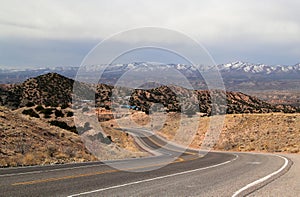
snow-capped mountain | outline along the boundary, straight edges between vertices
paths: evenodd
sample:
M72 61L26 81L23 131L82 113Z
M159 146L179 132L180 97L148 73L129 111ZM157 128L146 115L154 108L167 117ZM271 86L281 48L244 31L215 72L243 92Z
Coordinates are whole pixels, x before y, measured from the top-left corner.
M245 62L237 61L239 62L235 62L226 64L222 64L217 66L221 72L233 72L248 73L259 74L257 73L264 74L280 74L287 73L285 74L292 73L299 73L300 75L300 64L298 64L290 66L274 65L258 64L253 64Z
M183 74L185 76L192 77L196 77L201 76L199 71L195 66L182 64L167 64L152 62L133 62L135 63L121 64L117 64L109 65L105 66L104 73L102 74L109 76L109 75L120 74L130 71L132 73L141 74L149 72L164 73L166 76L174 74L179 72ZM103 65L102 65L98 67L98 70L103 70Z
M295 89L300 80L300 64L290 66L258 64L247 63L239 61L231 63L216 65L219 71L227 88L233 90L245 90L256 89L259 87L263 89ZM150 77L154 75L157 75L167 79L170 81L178 79L179 82L183 75L188 81L196 87L194 88L202 89L206 87L206 83L203 77L216 77L214 67L208 66L196 66L181 64L164 64L148 62L133 62L135 63L106 65L100 81L102 83L114 84L122 76L131 77L132 81L138 81L145 76ZM103 65L98 67L103 70ZM95 72L90 71L92 76ZM182 73L179 76L178 73ZM94 69L98 66L94 67Z
M300 74L300 63L298 64L286 66L280 65L276 65L256 64L238 61L236 62L230 63L217 65L218 70L222 73L226 73L243 74L247 73L248 74L265 74L269 75L274 74ZM166 64L147 62L133 62L135 63L123 64L118 64L106 66L105 72L122 71L134 70L135 71L143 71L159 69L163 71L166 71L171 69L175 69L183 73L188 74L192 74L198 71L203 72L207 72L211 71L212 67L210 66L196 65L196 66L181 64Z
M183 64L166 64L151 62L134 62L132 63L104 65L94 65L84 66L80 68L76 67L63 67L19 70L7 69L0 69L0 83L12 83L24 81L26 79L50 72L54 72L74 79L78 71L86 73L86 77L90 78L94 76L100 77L96 74L104 71L102 77L106 78L104 82L108 82L112 79L116 80L121 76L128 71L142 75L141 73L150 71L162 74L167 77L173 75L174 70L179 72L189 79L201 81L201 73L208 72L215 70L210 66L197 65L195 66ZM276 65L256 64L238 61L230 63L217 65L217 67L225 81L237 80L244 81L250 79L263 81L268 79L277 80L285 79L300 80L300 64L286 66L280 65Z
M197 70L194 66L182 64L167 64L152 62L133 62L135 63L123 64L114 64L105 66L105 71L125 71L129 70L142 71L159 69L164 70L172 69L181 70L186 70L195 71ZM100 67L102 67L105 65L102 65L98 67L101 69Z

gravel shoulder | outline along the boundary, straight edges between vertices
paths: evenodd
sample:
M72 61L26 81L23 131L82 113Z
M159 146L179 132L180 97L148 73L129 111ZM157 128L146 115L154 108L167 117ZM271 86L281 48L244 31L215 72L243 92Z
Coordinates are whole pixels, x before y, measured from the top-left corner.
M282 156L284 156L292 160L293 164L288 172L282 176L270 183L264 187L255 192L248 196L254 197L255 196L280 196L291 197L298 196L300 193L300 154L282 154Z

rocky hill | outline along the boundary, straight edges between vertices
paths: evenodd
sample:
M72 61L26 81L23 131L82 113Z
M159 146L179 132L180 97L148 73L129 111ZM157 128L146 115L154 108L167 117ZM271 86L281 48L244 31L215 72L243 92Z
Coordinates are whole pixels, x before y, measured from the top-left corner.
M277 112L285 112L290 113L299 111L299 108L287 105L273 105L260 100L254 97L238 92L224 92L216 90L212 91L204 90L190 90L176 86L162 86L150 89L139 89L133 90L126 88L113 88L113 86L102 84L98 84L96 88L83 83L79 83L55 73L50 73L29 79L23 83L10 86L1 86L0 101L1 105L7 106L15 109L23 106L42 105L55 107L60 106L65 107L70 105L72 101L72 96L76 97L81 97L85 95L93 95L88 98L95 98L97 107L111 108L111 96L114 95L114 104L119 105L124 104L128 104L148 113L153 104L158 103L167 111L174 111L179 112L183 109L189 109L193 106L198 105L201 113L210 114L214 107L217 112L223 110L227 107L226 113L254 113ZM212 106L212 98L222 98L228 102L216 106ZM76 95L72 95L73 87L74 82L80 94ZM126 96L131 98L126 100ZM198 111L197 109L192 109Z
M54 107L61 106L66 107L71 105L72 99L73 85L76 83L77 92L81 93L77 95L85 96L89 95L93 93L92 88L87 86L87 84L76 82L73 80L63 76L56 73L48 73L37 77L31 78L22 83L6 86L0 86L0 104L15 109L20 107L38 105L52 106ZM83 97L78 99L84 99Z
M209 116L214 108L217 112L225 109L228 114L279 112L291 113L299 111L299 108L287 105L275 105L267 103L256 98L239 92L229 92L201 90L191 90L176 86L162 86L150 89L132 89L101 84L96 86L77 82L55 73L50 73L26 80L24 83L10 85L0 85L0 129L1 133L0 156L0 166L11 166L45 164L87 161L96 159L86 147L94 147L94 142L98 144L96 157L103 159L119 158L143 156L145 153L140 153L132 138L126 134L115 130L116 123L102 122L105 136L84 121L80 127L76 129L73 120L73 112L70 106L73 97L81 101L85 99L84 95L92 95L96 100L96 106L104 108L108 111L113 107L130 107L144 112L136 112L145 116L152 111L157 111L176 112L180 112L182 108L188 109L187 116L195 112L194 105L199 106L201 114ZM225 99L226 103L211 106L213 97L217 102L219 98ZM78 89L79 95L73 95L73 86L75 82ZM78 131L86 137L85 145L79 135ZM92 111L76 108L84 113L96 113Z
M1 100L2 104L10 107L17 108L22 107L28 105L41 105L43 104L47 106L56 106L69 105L71 102L71 95L73 87L74 81L58 74L54 73L47 73L49 74L39 76L34 78L31 78L20 84L16 84L9 88L2 89L1 94Z
M130 104L139 108L145 111L149 111L149 110L154 103L161 103L165 107L166 111L180 112L181 108L187 109L190 107L182 105L189 105L190 102L192 107L196 105L194 104L199 104L199 109L192 109L198 111L205 114L210 115L214 106L216 113L224 111L226 108L226 113L230 114L249 113L257 113L280 112L284 112L291 113L299 111L299 108L287 105L273 105L258 99L258 98L250 96L240 92L224 92L216 90L212 91L202 90L198 90L194 91L178 87L171 88L166 86L162 86L154 89L146 90L135 90L130 100ZM225 102L217 105L212 106L212 98L216 99L222 97ZM190 95L188 101L184 100L186 95ZM182 98L184 99L180 102L178 96Z

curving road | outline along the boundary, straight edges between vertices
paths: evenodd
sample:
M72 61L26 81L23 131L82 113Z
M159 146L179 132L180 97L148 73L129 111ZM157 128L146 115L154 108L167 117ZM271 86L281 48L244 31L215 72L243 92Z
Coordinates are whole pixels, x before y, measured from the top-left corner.
M204 156L193 150L188 150L177 158L179 152L184 149L175 145L167 145L162 139L140 130L127 130L136 136L137 141L140 146L152 152L154 156L146 158L101 162L96 162L48 166L42 166L4 169L0 169L0 196L243 196L252 192L258 189L279 176L289 168L290 164L285 158L274 155L242 153L232 153L210 152Z

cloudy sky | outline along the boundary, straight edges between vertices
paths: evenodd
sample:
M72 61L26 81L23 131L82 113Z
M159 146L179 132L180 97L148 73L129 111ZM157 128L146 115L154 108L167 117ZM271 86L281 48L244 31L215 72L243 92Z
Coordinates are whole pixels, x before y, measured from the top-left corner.
M162 1L120 0L43 0L39 1L33 0L1 0L0 15L0 67L27 67L31 66L42 67L79 65L88 52L101 41L117 33L134 28L149 26L168 28L185 34L203 45L214 59L217 64L241 60L254 63L279 64L292 65L300 62L300 1L296 0L205 0L166 0ZM119 45L125 44L131 40L119 40ZM179 44L185 45L177 40L173 40ZM140 40L145 39L140 36Z

